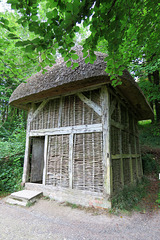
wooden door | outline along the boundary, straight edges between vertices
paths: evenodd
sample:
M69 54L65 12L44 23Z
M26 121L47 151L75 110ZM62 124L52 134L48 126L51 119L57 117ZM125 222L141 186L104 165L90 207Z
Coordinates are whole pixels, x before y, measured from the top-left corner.
M42 183L43 176L44 158L44 138L42 137L35 137L34 139L33 137L32 148L31 166L31 172L30 181L33 183Z

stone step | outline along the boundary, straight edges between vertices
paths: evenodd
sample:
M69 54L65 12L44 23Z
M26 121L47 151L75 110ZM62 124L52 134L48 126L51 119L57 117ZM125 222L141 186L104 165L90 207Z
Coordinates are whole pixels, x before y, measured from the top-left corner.
M29 202L24 202L10 198L9 197L6 201L6 203L13 205L23 206L26 207L28 203Z
M23 206L27 206L27 205L35 203L37 199L38 198L43 195L43 193L39 191L23 190L22 191L16 192L11 194L6 201L6 203L17 205Z

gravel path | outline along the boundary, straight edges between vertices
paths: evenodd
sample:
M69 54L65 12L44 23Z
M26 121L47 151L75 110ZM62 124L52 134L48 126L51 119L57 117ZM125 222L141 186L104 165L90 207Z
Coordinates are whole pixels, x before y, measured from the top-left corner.
M4 200L0 200L0 240L46 240L50 239L55 240L119 240L123 239L128 240L160 240L160 210L151 215L136 213L131 216L112 216L101 214L103 215L94 215L83 210L76 209L72 209L69 207L58 204L57 202L45 200L40 200L35 205L28 208L24 208L5 204Z

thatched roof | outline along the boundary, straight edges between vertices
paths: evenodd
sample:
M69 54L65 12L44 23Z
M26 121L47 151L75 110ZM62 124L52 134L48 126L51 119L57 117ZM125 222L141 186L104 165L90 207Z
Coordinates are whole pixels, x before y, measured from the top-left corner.
M95 86L99 84L110 83L110 79L105 71L106 66L106 62L104 62L105 54L100 53L96 53L97 57L96 61L92 64L85 64L84 60L81 53L79 53L79 59L75 62L79 62L79 66L73 70L71 67L66 67L66 64L62 61L57 62L53 67L47 67L48 71L44 74L40 72L34 75L28 79L26 83L21 83L13 93L10 99L10 104L19 108L26 109L27 104L34 102L41 101L48 98L69 93L72 93L81 89L84 89L90 86ZM136 113L137 111L138 119L140 120L153 118L153 113L142 92L136 83L127 70L125 70L120 78L123 84L116 87L122 94L126 98L127 98Z

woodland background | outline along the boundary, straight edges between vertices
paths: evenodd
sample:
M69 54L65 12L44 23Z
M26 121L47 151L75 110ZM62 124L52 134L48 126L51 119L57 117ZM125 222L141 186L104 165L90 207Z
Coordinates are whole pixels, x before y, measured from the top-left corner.
M160 156L160 46L160 4L158 0L149 1L145 0L138 1L134 0L114 0L110 1L96 0L85 0L81 1L77 0L59 0L55 1L51 0L8 0L1 9L0 16L0 116L0 194L16 191L20 189L25 144L26 112L15 108L9 105L9 98L16 87L30 76L40 70L45 71L45 66L51 66L55 63L55 59L60 55L64 58L68 67L77 68L77 63L72 64L70 59L79 59L73 47L77 45L82 45L85 62L93 63L96 58L94 51L99 51L109 54L106 58L107 64L107 71L111 77L111 83L114 85L119 84L117 75L121 75L123 70L127 68L140 86L151 105L155 114L155 119L151 121L144 121L139 124L140 135L142 150L144 174L153 174L158 179ZM158 195L158 186L155 191Z

